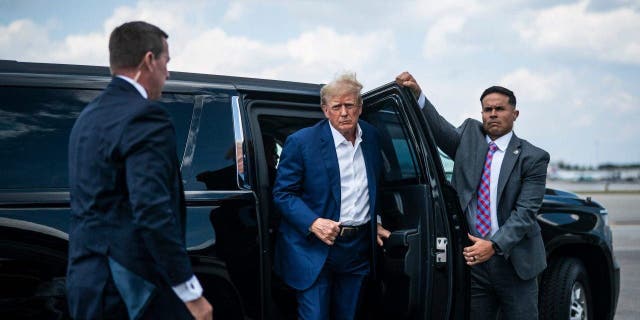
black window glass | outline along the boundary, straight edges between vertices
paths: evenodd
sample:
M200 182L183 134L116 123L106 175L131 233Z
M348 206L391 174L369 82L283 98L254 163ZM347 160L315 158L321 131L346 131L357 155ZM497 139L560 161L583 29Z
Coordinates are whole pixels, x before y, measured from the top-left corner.
M91 90L56 88L20 87L0 87L0 167L0 189L15 190L68 189L68 140L71 129L77 117L85 106L100 94L103 90ZM182 94L164 94L161 101L170 114L176 130L177 150L178 158L182 159L189 131L195 96Z
M381 144L384 166L384 182L388 184L409 183L417 181L418 171L414 147L403 124L401 116L396 109L397 101L392 98L387 98L373 104L372 106L367 108L366 113L362 117L377 128L381 137Z
M439 155L442 163L446 179L450 182L451 182L453 172L454 162L454 161L445 154L442 150L438 148Z
M224 93L198 97L192 115L191 125L183 159L182 171L185 190L238 190L236 162L236 154L231 103L231 95Z
M100 90L56 89L46 88L15 87L0 87L0 157L0 189L41 189L68 188L67 150L69 134L75 120L83 108L101 92Z
M164 93L160 101L169 113L175 129L176 137L176 151L178 155L178 159L181 161L182 159L189 131L190 125L195 100L193 95Z

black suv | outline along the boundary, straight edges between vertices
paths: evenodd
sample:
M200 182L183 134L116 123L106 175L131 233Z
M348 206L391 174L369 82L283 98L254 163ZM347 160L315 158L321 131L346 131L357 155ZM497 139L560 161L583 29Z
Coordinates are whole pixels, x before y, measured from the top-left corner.
M319 106L320 85L268 80L172 72L161 99L174 121L188 208L187 219L187 244L194 268L219 319L295 319L295 300L292 292L272 272L273 242L279 219L271 204L272 169L264 146L275 141L277 152L289 134L324 117ZM64 288L68 239L69 197L67 171L67 145L70 128L83 107L101 92L110 80L109 70L104 67L26 63L0 60L0 318L67 318ZM463 319L468 316L468 270L460 253L467 244L467 226L443 166L451 167L450 160L441 157L423 117L409 92L391 83L365 93L362 118L379 129L385 170L382 185L382 216L385 227L394 232L384 245L375 278L370 279L360 318ZM565 318L584 315L583 319L613 319L619 288L619 268L612 254L612 245L606 210L597 203L565 192L548 190L538 218L546 245L549 268L541 275L540 306L542 318Z

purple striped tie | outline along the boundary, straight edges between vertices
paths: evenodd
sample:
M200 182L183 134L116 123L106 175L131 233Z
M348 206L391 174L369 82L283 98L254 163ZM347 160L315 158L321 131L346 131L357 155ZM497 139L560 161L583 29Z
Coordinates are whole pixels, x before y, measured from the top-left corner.
M484 237L491 231L490 196L490 187L491 165L494 153L496 152L497 148L496 144L493 141L489 143L489 150L487 153L480 184L478 188L478 197L476 217L476 230Z

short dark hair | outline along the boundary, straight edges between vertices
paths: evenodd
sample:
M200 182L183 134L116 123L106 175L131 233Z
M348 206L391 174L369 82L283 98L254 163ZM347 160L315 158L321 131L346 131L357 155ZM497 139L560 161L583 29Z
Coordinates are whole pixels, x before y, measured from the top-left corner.
M486 95L493 93L499 93L504 95L508 97L509 99L508 101L511 106L516 107L516 98L513 92L510 90L504 87L500 86L493 86L488 88L481 94L480 101L482 104L482 101Z
M141 61L146 53L150 51L157 57L163 52L163 39L167 39L168 35L158 27L143 21L135 21L125 23L115 28L110 35L109 44L109 56L111 69L126 68L136 67Z

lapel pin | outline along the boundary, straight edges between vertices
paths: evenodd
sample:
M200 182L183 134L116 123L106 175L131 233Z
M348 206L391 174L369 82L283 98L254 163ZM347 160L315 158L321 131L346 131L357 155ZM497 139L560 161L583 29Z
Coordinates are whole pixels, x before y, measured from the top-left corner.
M519 149L517 149L512 152L516 155L519 154Z

